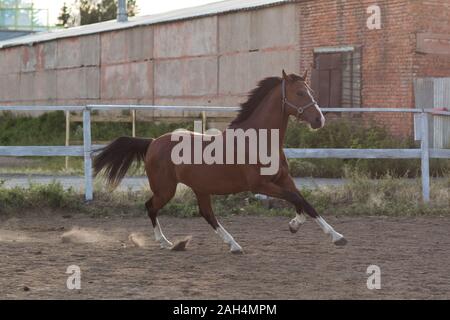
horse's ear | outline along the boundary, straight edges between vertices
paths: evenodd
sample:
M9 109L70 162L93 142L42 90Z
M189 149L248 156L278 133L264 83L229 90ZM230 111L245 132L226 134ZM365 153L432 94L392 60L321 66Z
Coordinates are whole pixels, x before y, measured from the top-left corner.
M306 81L308 76L308 70L306 69L302 77L303 80Z
M282 78L287 81L291 80L290 79L288 75L286 73L284 69L282 71Z

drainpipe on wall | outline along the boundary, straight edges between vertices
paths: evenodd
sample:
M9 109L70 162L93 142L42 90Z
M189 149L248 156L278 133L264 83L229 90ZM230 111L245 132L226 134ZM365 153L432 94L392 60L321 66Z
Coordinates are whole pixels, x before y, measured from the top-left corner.
M126 22L128 21L127 6L127 0L118 0L117 20L119 22Z

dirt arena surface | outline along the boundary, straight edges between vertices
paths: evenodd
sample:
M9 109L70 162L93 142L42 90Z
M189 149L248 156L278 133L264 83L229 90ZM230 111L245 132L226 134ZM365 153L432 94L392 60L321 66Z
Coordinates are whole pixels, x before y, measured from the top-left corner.
M160 249L153 241L150 221L145 217L111 217L93 218L78 214L46 214L40 213L2 219L0 223L0 299L115 299L370 299L385 299L450 298L450 218L327 217L328 221L350 241L346 247L335 247L312 220L308 220L296 235L288 232L288 217L236 216L221 218L222 223L245 249L244 255L232 255L202 218L176 218L164 216L159 218L163 228L170 241L192 234L192 240L186 251L177 252ZM368 290L366 268L373 263L381 268L381 290ZM66 286L68 265L78 265L81 269L81 290L68 290ZM129 241L130 233L134 241Z

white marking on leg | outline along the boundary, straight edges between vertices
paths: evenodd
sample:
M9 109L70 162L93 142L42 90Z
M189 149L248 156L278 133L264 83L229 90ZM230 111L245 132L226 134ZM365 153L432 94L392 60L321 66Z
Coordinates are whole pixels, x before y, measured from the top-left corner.
M159 242L161 247L164 248L171 248L173 245L164 235L163 233L160 225L158 219L156 219L156 225L154 228L154 233L156 241Z
M295 217L289 222L289 227L291 232L294 233L298 231L301 225L305 223L306 219L306 216L302 213L297 213Z
M219 235L222 240L230 246L230 251L234 253L239 253L243 252L242 248L227 231L223 228L221 224L219 222L219 226L215 229L215 232Z
M341 234L337 232L320 216L318 216L315 220L321 228L325 234L329 234L331 236L333 244L340 240L344 238L345 237Z

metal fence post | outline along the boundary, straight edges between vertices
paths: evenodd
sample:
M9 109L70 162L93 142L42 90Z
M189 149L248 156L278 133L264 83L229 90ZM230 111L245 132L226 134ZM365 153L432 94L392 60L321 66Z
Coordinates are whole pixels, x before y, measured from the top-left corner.
M424 111L421 115L421 165L422 183L423 201L426 203L430 201L430 183L429 162L429 152L430 154L429 145L429 114Z
M65 115L66 125L66 133L65 142L65 146L69 146L70 144L70 112L71 111L67 110ZM69 158L67 155L65 158L65 169L68 170L69 166Z
M84 153L84 163L85 185L85 200L89 201L93 200L93 190L92 167L92 161L91 154L92 150L91 133L91 117L90 110L87 106L83 111L83 131Z
M132 109L131 111L132 123L132 137L136 137L136 109Z

